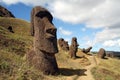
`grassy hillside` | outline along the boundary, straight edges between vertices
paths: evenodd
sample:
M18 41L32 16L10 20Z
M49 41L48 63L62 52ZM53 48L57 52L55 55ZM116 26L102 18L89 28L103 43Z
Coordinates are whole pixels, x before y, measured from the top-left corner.
M30 24L27 22L23 20L11 18L0 18L0 80L15 80L24 78L22 77L24 72L21 72L25 70L22 68L28 68L28 65L27 67L26 62L24 58L25 53L27 53L27 52L32 46L31 47L32 43L32 38L29 33L30 29ZM9 32L7 28L8 26L12 26L15 33L13 33ZM25 67L23 66L26 65Z
M30 35L30 24L27 22L19 19L9 18L0 18L0 49L3 50L14 53L22 55L26 53L27 49L28 49L32 46L30 46L32 43L32 37ZM13 31L16 33L13 33L9 32L7 28L10 26L14 27L13 28Z
M120 80L120 60L118 59L113 58L109 58L107 59L103 60L105 59L101 60L103 59L100 60L100 64L95 67L91 70L93 75L95 79L96 80Z
M24 35L22 36L26 35L29 35L30 31L30 24L27 22L26 21L14 18L8 18L0 17L0 26L4 26L2 27L7 28L10 26L14 27L13 28L13 31L17 34Z

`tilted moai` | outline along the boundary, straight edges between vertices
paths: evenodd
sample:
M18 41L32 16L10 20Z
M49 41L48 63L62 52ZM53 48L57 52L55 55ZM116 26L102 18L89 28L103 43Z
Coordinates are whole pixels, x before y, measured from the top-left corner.
M106 53L105 49L101 48L100 49L97 55L97 56L102 59L105 59Z
M77 42L77 38L75 37L73 37L72 40L69 51L69 54L71 58L76 58L77 56L76 55L78 48L79 44Z
M60 50L69 51L69 45L67 41L66 42L63 38L59 38L61 39L58 39L58 43Z
M93 48L91 47L86 48L88 49L83 48L82 51L83 52L87 54L89 52L91 52L89 51Z
M56 30L57 30L52 23L53 18L49 11L44 8L40 7L41 6L37 6L33 8L31 14L31 35L34 36L34 40L33 41L34 43L33 48L34 46L33 50L30 51L27 55L27 59L30 65L35 67L35 68L39 70L45 74L51 74L53 75L59 72L58 66L56 61L55 54L56 53L58 52L57 41L56 34Z

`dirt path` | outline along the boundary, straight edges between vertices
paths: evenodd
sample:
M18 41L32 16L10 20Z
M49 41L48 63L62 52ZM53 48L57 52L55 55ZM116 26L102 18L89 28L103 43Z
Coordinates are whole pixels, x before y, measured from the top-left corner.
M95 56L88 56L90 57L86 57L90 60L91 64L92 65L87 66L84 68L82 68L87 70L85 73L86 75L78 77L76 80L94 80L94 79L91 73L91 69L97 65L97 60L96 62Z

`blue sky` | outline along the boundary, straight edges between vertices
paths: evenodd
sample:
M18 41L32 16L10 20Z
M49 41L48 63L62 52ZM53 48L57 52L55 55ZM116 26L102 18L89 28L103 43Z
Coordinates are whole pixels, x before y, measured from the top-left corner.
M52 14L54 18L53 22L54 24L57 28L57 38L63 38L69 42L69 45L71 42L71 38L73 37L77 37L77 40L80 46L78 47L82 48L86 48L90 46L94 47L93 48L92 51L97 51L101 48L104 48L105 50L114 51L120 51L120 4L120 0L0 0L0 4L7 8L9 10L14 14L16 18L24 19L25 20L30 21L30 13L32 8L39 5L44 7L48 9Z

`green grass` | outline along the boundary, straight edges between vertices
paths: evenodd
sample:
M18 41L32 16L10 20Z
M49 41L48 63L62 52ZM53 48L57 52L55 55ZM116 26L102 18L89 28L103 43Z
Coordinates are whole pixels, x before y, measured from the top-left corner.
M110 59L104 60L99 60L101 61L99 65L91 70L93 75L94 75L95 80L120 80L120 60L116 59L108 58Z
M1 37L0 42L0 49L10 52L22 55L26 53L28 49L29 50L31 47L32 43L32 39L33 39L30 35L30 23L27 22L23 20L11 18L0 18L0 39ZM13 33L9 32L7 28L10 26L12 26L13 30L15 33Z

